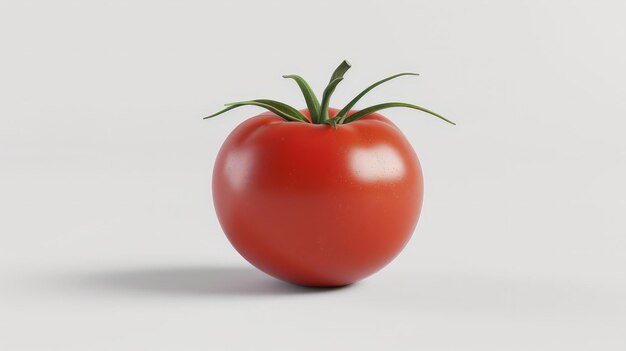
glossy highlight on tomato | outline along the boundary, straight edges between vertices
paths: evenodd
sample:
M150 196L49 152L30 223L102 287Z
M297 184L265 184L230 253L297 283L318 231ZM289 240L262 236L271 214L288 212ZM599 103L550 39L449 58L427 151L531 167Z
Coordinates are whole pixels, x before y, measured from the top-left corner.
M416 108L448 121L434 112L412 105L401 103L380 104L359 111L350 109L358 99L380 83L401 75L393 76L371 86L341 110L328 107L328 101L337 83L350 66L345 60L335 72L320 105L306 83L296 79L305 96L309 109L299 110L272 100L254 100L232 104L212 117L235 107L250 105L264 107L270 111L246 120L234 129L220 149L214 167L212 182L213 198L218 219L230 242L245 259L262 271L279 279L300 285L326 287L347 285L369 276L389 263L404 247L415 229L422 206L423 194L423 175L417 155L399 128L376 110L392 107Z

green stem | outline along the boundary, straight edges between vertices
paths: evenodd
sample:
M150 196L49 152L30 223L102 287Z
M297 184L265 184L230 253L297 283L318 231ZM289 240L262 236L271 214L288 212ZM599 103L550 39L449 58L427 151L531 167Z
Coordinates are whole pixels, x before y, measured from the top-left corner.
M329 81L329 84L333 82L336 79L344 76L347 71L351 68L351 64L346 60L344 60L335 70L332 75Z
M329 83L325 89L323 95L322 101L320 109L320 117L317 123L325 123L329 118L328 109L330 101L330 98L334 91L336 87L341 81L346 72L351 68L351 64L345 59L335 70L331 76Z
M324 91L321 106L321 110L320 119L317 123L325 123L329 118L328 108L330 102L330 98L334 91L336 87L343 79L343 77L338 77L329 84Z

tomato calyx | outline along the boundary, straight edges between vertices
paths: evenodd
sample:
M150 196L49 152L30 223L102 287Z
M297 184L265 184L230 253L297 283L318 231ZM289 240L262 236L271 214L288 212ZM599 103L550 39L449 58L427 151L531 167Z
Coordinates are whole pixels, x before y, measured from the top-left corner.
M334 71L326 88L324 89L321 102L320 102L307 82L299 75L284 75L282 78L293 79L299 87L304 97L308 109L310 113L311 121L299 111L291 106L275 100L261 99L242 101L225 104L226 108L204 118L205 119L211 118L241 106L254 106L261 107L277 115L287 121L318 124L327 124L334 128L341 124L351 123L374 112L393 107L404 107L421 111L437 117L446 122L455 125L452 121L428 109L412 104L401 102L391 102L374 105L352 113L349 112L361 98L374 88L390 80L403 76L417 76L417 73L399 73L378 81L366 88L353 99L332 118L329 118L329 108L331 96L347 71L351 68L351 64L345 59Z

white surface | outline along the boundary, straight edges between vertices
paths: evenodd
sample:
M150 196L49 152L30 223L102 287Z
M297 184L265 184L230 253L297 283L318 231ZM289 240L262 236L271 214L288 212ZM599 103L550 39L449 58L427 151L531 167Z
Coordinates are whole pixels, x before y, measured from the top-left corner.
M625 210L626 102L624 98L626 28L623 21L626 5L619 1L385 1L219 1L123 1L101 2L63 1L1 1L0 10L0 350L366 350L624 350L626 346ZM301 73L320 92L333 68L345 57L355 65L335 94L335 105L341 105L369 83L393 73L418 70L422 77L397 79L371 93L364 102L407 101L429 107L459 122L456 128L414 111L396 109L385 113L404 130L420 156L426 179L425 206L415 236L399 258L378 274L349 288L329 291L311 291L286 285L255 271L229 246L215 218L210 195L210 172L219 144L239 122L261 110L244 108L208 122L199 118L229 101L258 97L274 98L305 106L294 83L280 78L280 74Z

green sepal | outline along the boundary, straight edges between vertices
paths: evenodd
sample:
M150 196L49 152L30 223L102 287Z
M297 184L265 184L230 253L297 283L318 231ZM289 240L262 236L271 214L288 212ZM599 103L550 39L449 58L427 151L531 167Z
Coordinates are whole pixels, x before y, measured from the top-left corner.
M318 123L320 114L320 105L319 101L311 88L307 82L301 77L297 75L283 75L283 78L287 78L292 79L297 83L303 95L313 123Z
M202 119L208 119L214 117L231 110L240 106L229 106L215 113L205 117Z
M344 123L348 123L353 122L361 118L377 111L389 108L396 107L405 107L414 109L422 111L435 116L451 124L456 125L455 123L436 113L427 109L423 108L419 106L406 103L398 102L392 102L390 103L385 103L372 106L359 111L345 118Z
M302 121L308 122L308 120L300 111L289 105L278 101L266 99L256 99L251 101L267 104L281 110L289 112L290 115Z
M277 101L264 99L256 99L258 100L242 101L225 104L226 108L216 113L204 118L211 118L238 107L245 106L256 106L264 108L274 113L287 121L293 121L309 123L305 116L293 107Z
M401 73L388 77L377 82L368 87L359 94L352 100L342 109L338 112L337 117L342 118L341 123L345 120L345 117L349 111L360 99L370 91L376 87L388 81L401 76L412 75L417 76L420 74L407 72L408 73Z
M330 99L338 84L342 81L345 74L351 67L350 63L345 60L334 70L329 83L324 90L321 103L317 98L308 83L301 77L297 75L285 75L282 77L293 79L299 86L305 99L311 117L310 121L299 111L291 106L278 101L266 99L259 99L246 101L242 101L225 104L226 108L204 118L206 119L214 117L238 107L245 106L256 106L264 108L274 113L280 117L288 121L292 121L318 124L323 123L327 124L336 129L338 124L350 123L355 121L372 113L385 109L395 107L405 107L419 110L437 117L451 124L455 125L455 123L432 111L419 106L400 102L395 102L380 104L368 107L352 114L348 116L350 110L363 96L376 87L390 80L401 76L410 75L419 75L415 73L401 73L388 77L377 82L368 87L353 99L341 110L337 114L333 119L329 118L329 111Z

